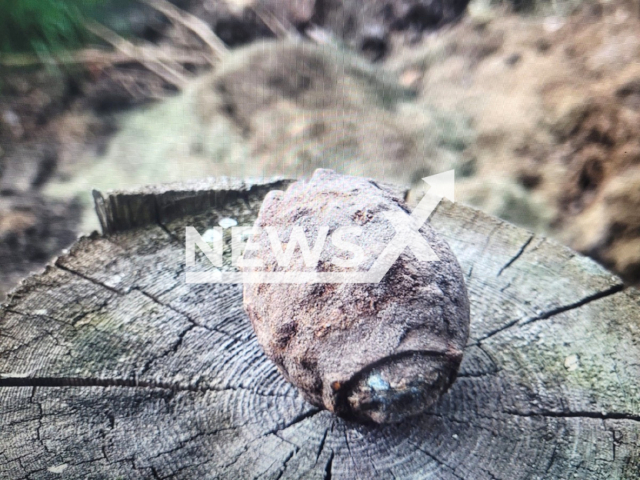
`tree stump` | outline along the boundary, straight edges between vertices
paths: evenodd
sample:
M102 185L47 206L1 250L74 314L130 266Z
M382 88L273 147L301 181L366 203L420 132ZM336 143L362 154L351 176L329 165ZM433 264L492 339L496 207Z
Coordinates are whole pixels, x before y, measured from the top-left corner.
M347 422L304 402L263 355L243 308L240 284L185 284L184 227L193 225L201 234L226 216L250 226L267 191L286 188L287 182L245 182L228 180L158 187L131 193L94 194L104 232L81 239L42 273L26 279L0 310L0 478L266 478L383 479L392 478L497 479L638 478L640 470L640 294L590 260L562 246L472 209L443 201L431 217L431 224L446 238L463 267L471 299L471 335L459 377L449 392L426 414L398 425L370 426Z

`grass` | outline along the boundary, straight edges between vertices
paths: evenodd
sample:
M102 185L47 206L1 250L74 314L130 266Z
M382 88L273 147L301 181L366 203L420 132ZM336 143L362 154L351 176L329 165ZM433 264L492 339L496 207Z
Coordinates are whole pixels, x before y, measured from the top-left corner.
M41 56L50 55L60 51L80 47L89 37L88 33L83 26L83 21L93 7L106 2L99 0L0 0L0 53L35 53Z
M532 15L545 16L550 15L567 16L574 12L583 4L593 4L598 3L598 0L473 0L468 7L472 15L478 17L490 17L494 15L499 15L503 12L499 9L494 11L494 7L507 7L518 14L525 15Z

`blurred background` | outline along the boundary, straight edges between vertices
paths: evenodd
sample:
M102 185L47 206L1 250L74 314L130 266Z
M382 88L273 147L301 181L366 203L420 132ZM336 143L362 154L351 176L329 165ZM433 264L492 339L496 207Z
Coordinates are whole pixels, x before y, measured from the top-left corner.
M91 192L211 176L309 176L318 166L411 186L410 203L421 199L421 177L455 168L456 199L535 232L548 235L597 260L632 284L640 284L640 4L639 0L339 0L0 0L0 299L30 272L39 270L80 235L98 228Z

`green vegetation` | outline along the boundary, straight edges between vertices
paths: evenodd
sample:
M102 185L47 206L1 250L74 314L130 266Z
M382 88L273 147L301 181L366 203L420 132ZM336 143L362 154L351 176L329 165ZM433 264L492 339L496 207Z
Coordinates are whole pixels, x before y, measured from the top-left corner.
M582 4L587 2L584 0L506 0L506 2L511 5L515 12L522 13L529 13L545 15L551 14L564 16L569 15L577 9ZM504 0L497 3L506 3Z
M544 16L551 15L568 16L583 5L591 3L597 3L598 0L472 0L469 6L469 10L475 13L475 16L488 17L501 14L501 10L493 10L494 7L502 7L507 6L515 12L522 15L539 15Z
M48 55L61 50L78 47L88 38L88 34L83 27L83 21L93 7L104 2L104 0L0 0L0 53L17 52L31 52L41 55Z

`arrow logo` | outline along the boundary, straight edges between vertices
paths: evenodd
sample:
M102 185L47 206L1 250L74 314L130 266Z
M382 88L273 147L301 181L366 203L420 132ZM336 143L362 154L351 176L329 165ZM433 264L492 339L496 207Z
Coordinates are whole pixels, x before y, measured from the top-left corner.
M447 198L454 202L454 169L421 179L426 183L427 187L425 195L415 208L409 217L405 216L400 213L389 213L385 216L393 224L396 234L393 239L379 256L369 271L364 274L371 283L377 283L381 280L405 249L409 247L419 261L438 261L439 259L418 230L425 224L442 199Z

